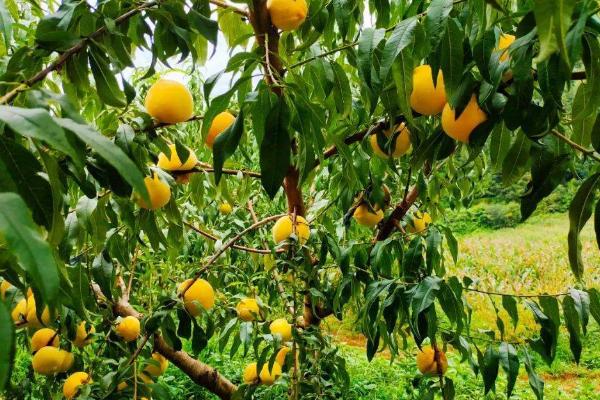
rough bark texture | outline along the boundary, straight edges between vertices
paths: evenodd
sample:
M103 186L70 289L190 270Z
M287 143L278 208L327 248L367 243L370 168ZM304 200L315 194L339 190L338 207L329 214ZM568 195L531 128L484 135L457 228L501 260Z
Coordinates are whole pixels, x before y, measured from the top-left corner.
M193 358L184 351L176 351L170 346L166 342L159 334L154 334L154 349L166 358L178 368L187 375L197 384L205 388L216 395L221 399L226 400L230 400L237 389L237 387L219 373L216 369ZM142 317L126 300L122 299L113 306L114 313L120 316L133 316L139 319Z

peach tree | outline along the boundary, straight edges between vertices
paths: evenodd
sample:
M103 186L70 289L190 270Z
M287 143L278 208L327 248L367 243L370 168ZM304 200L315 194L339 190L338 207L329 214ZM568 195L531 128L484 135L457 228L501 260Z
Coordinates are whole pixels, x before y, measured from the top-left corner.
M543 399L544 382L536 372L535 361L552 364L564 326L574 361L579 362L590 317L600 323L600 296L584 272L580 231L592 217L599 233L600 87L599 3L595 0L457 1L248 0L50 1L0 0L0 240L0 389L10 398L22 394L49 399L61 391L66 398L170 398L168 385L155 380L168 368L177 368L198 386L222 399L260 398L273 384L292 399L342 398L350 383L345 361L321 324L325 318L353 318L367 340L367 358L387 348L394 359L402 349L418 348L414 382L405 391L413 398L455 398L455 387L446 356L449 348L482 377L482 392L495 391L498 373L506 374L506 396L511 397L519 371L526 371L534 396ZM571 169L583 160L586 171L569 208L568 254L574 281L560 293L500 293L476 284L477 277L448 275L448 263L460 264L457 241L444 217L448 210L469 207L483 175L499 172L505 185L527 177L521 200L521 219L528 219L541 201L572 176ZM471 329L473 315L465 294L474 290L492 297L498 323L484 334ZM226 376L204 361L211 350L231 357L242 353L250 362L238 375ZM524 339L514 334L521 314L530 312L540 329ZM26 373L14 378L14 358L33 353ZM163 73L174 66L186 72L185 85Z

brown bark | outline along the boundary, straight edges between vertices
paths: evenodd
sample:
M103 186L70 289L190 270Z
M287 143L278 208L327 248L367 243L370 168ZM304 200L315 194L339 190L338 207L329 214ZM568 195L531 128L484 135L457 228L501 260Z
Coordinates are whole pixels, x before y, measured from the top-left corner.
M238 388L226 378L219 373L216 369L193 358L184 351L177 351L167 344L165 340L158 334L154 334L154 349L166 358L178 368L187 375L197 384L205 388L216 395L221 399L226 400L230 400ZM118 316L133 316L139 319L143 316L135 310L125 299L121 299L114 305L113 310Z

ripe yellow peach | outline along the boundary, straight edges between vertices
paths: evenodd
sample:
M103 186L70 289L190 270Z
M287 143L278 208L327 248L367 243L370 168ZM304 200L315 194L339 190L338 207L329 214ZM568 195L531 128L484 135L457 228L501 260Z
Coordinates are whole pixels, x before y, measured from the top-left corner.
M36 352L43 347L49 346L58 347L59 345L59 337L57 333L53 329L47 328L43 328L36 331L33 335L31 339L31 348L32 352Z
M296 29L304 23L308 12L308 7L305 0L268 0L267 5L273 25L283 31L291 31Z
M210 283L202 279L198 279L193 282L193 279L188 279L180 284L178 291L179 294L184 293L183 298L185 309L193 316L197 316L201 314L203 310L209 310L214 306L215 300L215 293Z
M496 50L503 52L500 56L499 60L503 62L509 59L509 55L508 51L506 51L508 48L515 40L516 39L514 35L513 35L502 33L499 39L498 46Z
M383 219L384 215L383 210L375 208L372 212L367 204L362 204L356 208L353 214L353 217L358 224L371 228L375 226Z
M282 318L275 320L271 322L270 327L270 331L272 335L280 335L283 342L289 342L292 338L292 326L288 323L286 319Z
M82 321L78 326L76 332L76 336L74 340L73 339L73 344L78 347L81 348L91 343L92 339L90 336L96 332L94 326L90 326L89 332L86 328L86 322Z
M41 315L41 321L38 319L37 312L35 297L32 295L27 298L27 313L26 318L27 322L27 326L31 328L41 328L42 326L46 326L50 324L50 310L46 306Z
M235 116L230 113L226 111L220 113L213 119L207 135L206 142L207 146L212 149L215 140L217 136L223 132L233 124L235 120Z
M289 347L285 346L283 346L277 353L275 361L281 366L285 365L285 362L287 355L291 350Z
M130 316L121 319L118 323L115 330L118 335L123 338L126 342L130 342L135 340L139 337L140 331L140 321L136 317Z
M281 376L282 372L282 368L277 362L273 363L272 367L269 371L269 364L267 361L263 366L259 375L260 380L261 384L267 385L271 385Z
M145 104L146 111L154 118L160 122L170 124L186 121L192 117L193 113L193 99L192 95L185 85L175 81L167 79L161 79L154 83L151 87L146 95Z
M473 94L463 111L457 119L455 115L455 110L451 108L449 104L446 104L442 113L442 127L445 133L454 139L465 143L469 143L469 137L476 127L487 120L487 116L483 110L479 107L476 96Z
M169 202L171 195L171 190L169 185L161 180L155 172L152 177L145 177L144 182L150 198L150 205L146 204L146 203L141 196L138 198L138 202L139 206L146 209L155 210L160 208L164 206Z
M183 164L177 152L175 144L169 144L168 146L170 150L170 158L165 153L161 152L158 157L157 166L162 169L166 171L188 171L194 168L194 167L198 162L195 152L188 148L189 154L187 160Z
M244 321L252 321L258 316L260 311L258 303L255 299L251 298L247 298L241 300L236 307L236 310L239 318Z
M6 292L12 287L14 286L8 282L9 281L3 280L0 284L0 299L3 300L5 299Z
M27 322L26 318L27 318L27 299L21 299L13 309L11 313L11 316L15 324L19 325L19 327L25 327Z
M275 243L279 243L289 238L294 232L302 245L307 241L310 236L310 228L306 219L301 216L296 216L295 230L292 221L292 216L286 215L277 220L273 227L272 232Z
M257 363L252 363L247 365L244 369L243 374L243 382L247 384L252 384L257 383L258 379Z
M413 86L410 98L410 104L412 109L422 115L434 115L440 113L443 109L446 102L446 96L443 75L441 68L438 73L435 87L433 83L431 66L426 64L416 67L413 73Z
M44 375L52 375L61 372L61 368L64 360L64 353L56 347L50 346L46 346L41 348L33 355L32 364L33 369L36 373Z
M394 132L399 133L395 139L395 144L393 152L390 154L380 147L378 141L378 135L374 134L369 137L369 141L372 149L375 154L382 158L387 158L391 157L396 158L401 156L407 153L411 146L410 133L408 129L404 123L397 125ZM392 132L390 128L384 132L385 137L389 140L392 138Z
M154 352L151 357L154 362L148 364L144 370L147 373L152 376L156 377L161 375L167 370L169 363L167 359L159 353Z
M432 218L427 212L423 213L418 211L413 214L412 219L406 226L407 231L412 234L423 234L432 222Z
M443 351L439 350L440 371L438 371L438 365L435 358L435 350L430 346L426 346L421 349L418 353L416 359L417 366L419 370L422 374L430 375L434 375L440 372L443 374L447 371L448 365L447 357Z
M81 385L89 384L93 382L90 376L85 372L76 372L72 374L65 380L63 388L63 394L66 399L70 400L74 398L77 394Z

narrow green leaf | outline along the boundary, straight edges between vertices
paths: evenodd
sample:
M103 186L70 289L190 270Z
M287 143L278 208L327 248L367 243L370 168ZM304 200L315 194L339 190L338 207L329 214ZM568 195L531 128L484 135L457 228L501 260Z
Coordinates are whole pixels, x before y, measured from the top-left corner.
M124 94L119 87L114 72L111 70L109 61L103 51L94 46L90 47L89 56L89 60L97 91L97 93L102 102L108 105L116 107L125 107L127 103Z
M597 289L593 288L589 289L588 288L588 293L590 300L590 313L596 321L596 323L600 325L600 294Z
M505 342L501 342L499 349L499 358L500 364L507 376L507 398L510 398L514 389L514 388L519 371L519 359L516 350L513 345Z
M499 361L500 361L498 352L494 348L491 343L487 348L482 358L480 367L481 367L482 376L484 381L484 393L487 394L491 390L495 390L495 383L498 375L499 367Z
M336 62L331 62L331 66L333 71L334 83L332 95L334 99L337 111L341 118L347 117L352 109L352 97L349 80L341 66Z
M441 51L440 66L443 73L446 92L451 105L456 108L458 105L454 95L458 90L463 80L463 64L464 60L463 47L463 40L464 34L457 20L451 19L447 22L445 35L443 36L441 44Z
M39 290L44 302L50 306L55 306L59 292L59 280L58 267L49 245L42 238L35 226L26 204L21 197L14 193L0 193L0 234L4 239L9 250L16 257L31 279L34 287Z
M511 296L507 295L503 295L502 298L502 305L509 315L512 321L513 326L516 328L519 319L517 307L517 303L515 298Z
M581 326L574 299L570 296L565 296L563 300L563 313L566 327L569 333L569 340L570 348L576 362L579 363L582 351L581 332Z
M569 296L573 299L575 308L577 312L583 333L584 335L587 334L587 326L589 322L590 308L590 298L587 292L572 288L569 291Z
M425 29L427 33L427 36L430 40L432 48L434 48L438 45L439 41L443 34L445 29L445 23L453 7L453 0L432 0L428 8L424 23Z
M69 142L65 134L61 127L55 123L46 110L39 108L31 108L31 109L8 106L0 106L0 120L4 122L14 131L20 135L26 137L43 141L55 149L64 153L72 158L75 163L82 164L82 158L72 146Z
M579 279L583 276L584 268L581 252L581 243L579 235L581 231L591 216L593 205L596 199L596 193L600 179L600 173L596 173L585 180L578 190L569 207L569 213L570 227L568 237L568 252L571 268L576 278Z
M2 32L4 39L6 49L9 49L12 36L12 20L11 16L6 7L5 0L0 0L0 29ZM0 390L2 387L0 383Z
M400 52L392 66L392 74L398 96L398 106L402 115L403 115L411 126L414 122L414 121L410 104L410 97L412 90L412 74L414 61L412 57L411 52L407 50Z
M412 42L414 36L414 32L418 22L417 17L412 17L404 20L397 24L392 33L386 42L383 52L380 70L380 78L381 82L385 83L393 63L400 52Z
M9 310L4 302L0 301L0 392L2 392L8 383L11 373L15 351L15 339L14 324L10 314Z
M502 180L504 185L508 185L515 182L517 180L524 174L529 158L531 142L523 132L518 132L515 141L510 148L502 163Z
M370 27L363 30L359 38L358 43L357 55L358 61L358 71L362 79L367 86L372 89L371 73L373 66L373 53L377 47L385 37L385 29L375 29Z
M524 357L524 362L525 366L528 376L529 384L532 390L536 396L537 400L543 400L544 388L544 381L539 377L535 371L533 362L527 349L524 345L523 347Z
M144 182L144 178L142 173L134 162L125 154L121 148L88 125L80 124L68 119L56 119L59 125L76 135L80 139L118 171L119 173L134 189L145 201L149 202L147 190Z
M222 173L222 169L225 162L235 151L237 148L244 131L244 118L243 111L240 112L233 124L220 134L216 138L213 145L213 160L215 172L215 182L218 186Z
M270 111L266 121L265 134L260 146L260 158L261 180L263 186L270 198L274 197L280 188L286 175L291 162L291 141L289 131L289 110L283 98L280 98Z
M536 22L540 46L540 50L535 62L539 63L547 59L556 52L560 52L561 56L568 66L569 62L568 53L566 46L566 35L571 22L571 15L576 2L572 0L534 0L533 10Z

